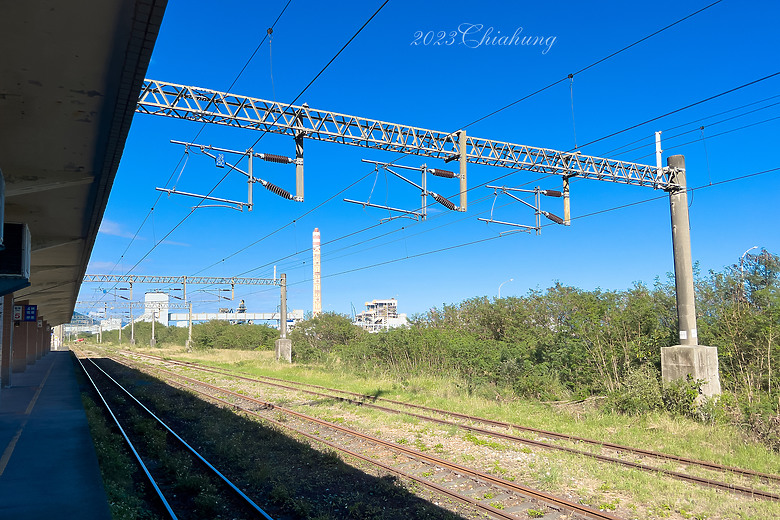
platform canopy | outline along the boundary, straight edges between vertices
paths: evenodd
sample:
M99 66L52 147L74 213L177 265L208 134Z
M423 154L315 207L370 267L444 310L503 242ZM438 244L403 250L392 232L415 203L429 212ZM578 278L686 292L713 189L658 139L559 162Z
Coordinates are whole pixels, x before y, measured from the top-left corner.
M3 3L0 21L0 166L6 184L5 221L27 223L31 236L31 286L14 293L15 299L38 305L38 313L52 325L69 321L104 212L166 5L167 0L81 0L73 2L30 0Z

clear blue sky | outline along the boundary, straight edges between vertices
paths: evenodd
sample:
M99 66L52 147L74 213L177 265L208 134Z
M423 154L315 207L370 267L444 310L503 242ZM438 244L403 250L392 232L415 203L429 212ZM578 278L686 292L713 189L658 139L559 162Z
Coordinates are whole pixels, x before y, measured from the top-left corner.
M213 160L191 153L184 169L183 147L168 142L193 140L202 124L136 113L87 273L271 277L276 264L278 272L287 272L290 308L312 310L311 232L317 226L322 233L323 310L350 313L351 305L362 311L364 301L397 297L400 311L412 314L475 296L495 297L500 283L502 297L545 288L556 282L588 289L627 289L635 280L649 284L673 270L668 198L653 189L597 181L572 182L572 227L547 225L540 236L520 233L367 269L361 267L496 236L509 228L477 221L492 211L492 189L472 189L467 213L450 213L439 205L424 222L398 219L337 241L334 240L376 224L388 213L342 202L343 197L410 209L419 207L419 191L383 173L375 174L361 158L393 162L399 155L316 141L305 141L305 203L286 201L255 185L255 211L242 213L230 209L200 208L139 263L155 244L183 219L198 200L177 196L159 198L155 186L199 193L209 192L225 172L214 167ZM572 73L707 5L710 2L412 2L391 0L298 102L313 107L450 132ZM739 2L727 0L574 77L468 128L470 135L565 151L659 115L779 71L777 25L780 6L776 1ZM663 130L664 159L670 154L685 154L689 186L694 188L780 166L775 150L780 136L780 76L583 148L583 153L654 164L653 131ZM287 1L169 2L147 78L226 91L263 38ZM379 1L338 3L293 0L277 24L271 41L264 42L231 91L289 103L382 3ZM704 272L737 262L742 253L753 245L777 253L780 245L780 171L695 191L689 200L694 260ZM278 292L267 288L237 287L235 303L205 302L214 296L195 292L197 311L236 305L242 297L250 311L270 312L278 305ZM256 132L214 126L205 127L196 142L238 150L251 146L261 136ZM459 33L453 46L413 45L416 31L457 31L460 26L482 25L468 46ZM505 197L497 199L494 219L533 224L533 211ZM520 171L498 181L506 185L560 189L561 179ZM543 36L548 46L499 46L478 43L490 27L493 35ZM294 191L294 168L260 162L256 175ZM294 155L293 139L268 133L254 148L259 152ZM235 171L212 194L229 199L246 200L246 180ZM470 186L507 174L509 170L469 165ZM458 191L456 181L432 178L428 188L450 197ZM406 157L398 163L414 166L452 167L426 158ZM297 218L366 174L371 174L349 190L301 219ZM562 215L561 199L543 199L543 209ZM80 299L94 299L97 284L83 284ZM655 198L653 201L591 216L589 214ZM261 238L294 220L297 222L263 240ZM226 260L220 260L250 244L257 244ZM131 241L152 207L152 214Z

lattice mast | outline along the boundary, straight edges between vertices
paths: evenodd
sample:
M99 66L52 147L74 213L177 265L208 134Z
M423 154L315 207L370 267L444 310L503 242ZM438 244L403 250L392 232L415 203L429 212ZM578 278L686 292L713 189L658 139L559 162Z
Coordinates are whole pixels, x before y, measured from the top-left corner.
M313 305L313 316L315 317L322 313L321 282L321 264L320 257L321 253L320 249L321 241L319 229L315 228L313 232Z

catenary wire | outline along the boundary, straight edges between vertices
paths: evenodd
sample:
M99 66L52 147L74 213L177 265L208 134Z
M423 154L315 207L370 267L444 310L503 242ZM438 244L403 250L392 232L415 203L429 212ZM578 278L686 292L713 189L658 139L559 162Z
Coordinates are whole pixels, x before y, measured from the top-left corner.
M719 0L710 4L657 30L650 34L596 61L561 79L531 93L503 107L465 125L462 128L468 127L476 123L492 116L518 103L544 91L568 79L572 82L574 76L588 70L613 57L645 41L712 7L723 1ZM390 163L391 164L412 154L406 153L397 158ZM372 226L365 229L371 229L377 226ZM253 244L259 243L255 241Z

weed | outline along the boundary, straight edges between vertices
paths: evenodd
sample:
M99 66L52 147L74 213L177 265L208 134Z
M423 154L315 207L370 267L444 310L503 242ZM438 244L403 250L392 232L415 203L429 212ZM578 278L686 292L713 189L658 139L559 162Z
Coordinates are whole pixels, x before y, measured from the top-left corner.
M542 518L546 513L543 511L530 508L526 510L526 514L531 518Z

